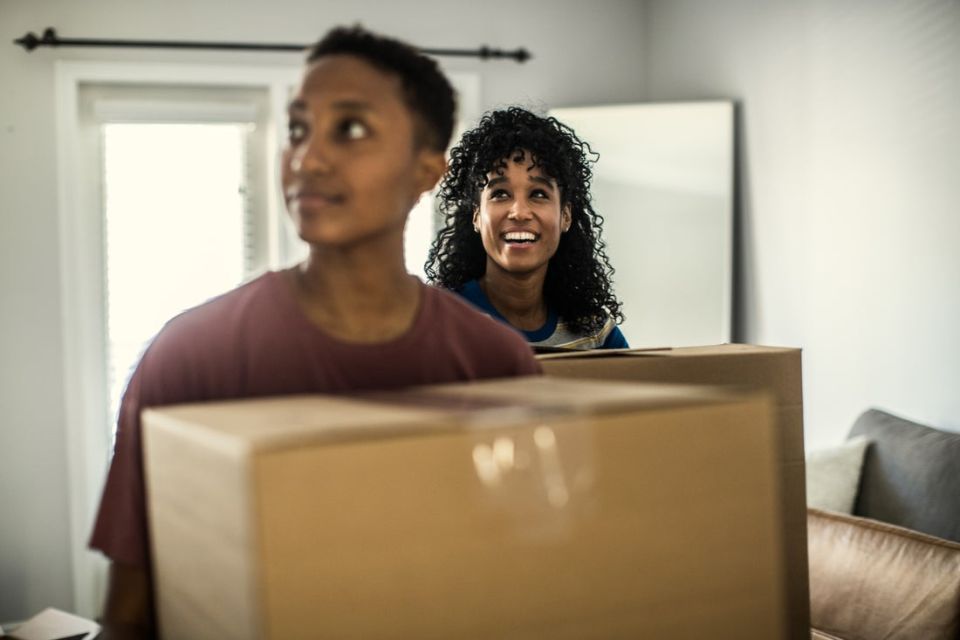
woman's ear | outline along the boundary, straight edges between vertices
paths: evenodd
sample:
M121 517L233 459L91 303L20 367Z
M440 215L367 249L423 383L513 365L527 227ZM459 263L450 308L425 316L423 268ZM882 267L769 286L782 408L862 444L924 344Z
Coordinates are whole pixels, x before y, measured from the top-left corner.
M571 209L569 204L563 206L561 217L561 231L565 233L569 230L572 223L572 214Z
M479 208L475 208L472 219L474 231L478 233L480 232L479 219L479 212L480 214Z
M421 149L418 160L419 169L417 177L418 180L417 187L421 193L432 190L447 170L447 161L443 152L439 152L429 149Z

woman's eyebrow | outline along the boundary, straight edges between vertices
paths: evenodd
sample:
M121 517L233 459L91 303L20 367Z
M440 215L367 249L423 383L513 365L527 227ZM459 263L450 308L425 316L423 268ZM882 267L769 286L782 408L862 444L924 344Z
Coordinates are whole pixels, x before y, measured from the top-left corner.
M335 109L346 111L369 111L373 110L373 106L369 103L361 100L346 99L334 102L331 106ZM307 101L301 98L296 98L289 103L287 109L290 112L301 112L309 110Z
M373 107L370 103L358 100L345 100L347 99L333 102L332 107L336 109L354 111L369 111L373 109Z
M531 175L529 178L531 182L541 183L548 186L552 188L556 187L555 181L549 178L543 176Z
M542 176L532 175L528 177L531 182L542 184L552 189L556 189L556 182L552 179ZM491 188L500 184L509 182L509 179L503 175L488 179L484 188Z

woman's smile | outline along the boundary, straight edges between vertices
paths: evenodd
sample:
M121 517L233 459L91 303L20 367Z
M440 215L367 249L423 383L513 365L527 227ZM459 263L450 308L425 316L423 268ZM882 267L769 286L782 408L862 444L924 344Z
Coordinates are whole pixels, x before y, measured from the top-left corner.
M509 231L501 234L501 239L512 248L519 249L531 248L539 239L539 235L529 231Z

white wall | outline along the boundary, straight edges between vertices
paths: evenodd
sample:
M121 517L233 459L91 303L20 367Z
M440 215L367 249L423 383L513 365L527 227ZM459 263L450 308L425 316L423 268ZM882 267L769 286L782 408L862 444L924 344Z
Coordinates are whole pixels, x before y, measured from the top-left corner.
M53 62L59 59L143 60L270 63L298 60L297 54L252 54L44 49L29 54L9 43L16 37L54 25L62 37L86 37L311 42L332 25L362 21L364 25L425 46L451 48L489 46L505 48L526 47L535 57L526 64L453 59L443 61L447 69L481 73L484 107L516 102L539 108L636 101L643 95L640 77L642 5L632 0L605 0L600 3L540 0L525 2L494 0L487 2L423 0L411 2L312 0L182 0L148 1L0 0L0 78L4 90L0 105L0 621L21 619L47 606L73 608L68 541L67 456L64 420L57 213Z
M526 64L449 59L446 68L481 72L485 107L517 102L542 108L637 101L730 98L741 100L742 297L740 337L751 342L803 346L808 447L840 441L859 411L874 405L944 428L960 430L960 119L960 7L956 0L724 0L645 0L492 2L283 0L268 3L251 0L142 1L0 0L0 79L4 88L0 106L0 621L21 618L49 605L72 608L64 425L53 88L54 59L246 61L258 64L291 60L291 55L43 49L28 55L8 41L49 25L68 36L309 42L332 25L357 21L428 47L526 46L536 57Z
M960 4L954 0L651 0L645 4L645 87L648 100L733 98L742 102L740 184L742 209L741 338L752 342L801 346L804 350L804 384L808 449L841 441L859 412L873 405L938 427L960 431Z

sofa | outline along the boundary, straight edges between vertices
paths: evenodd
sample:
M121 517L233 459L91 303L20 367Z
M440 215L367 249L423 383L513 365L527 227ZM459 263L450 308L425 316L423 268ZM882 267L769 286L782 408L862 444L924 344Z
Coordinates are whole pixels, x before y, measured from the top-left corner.
M823 640L957 640L960 636L960 434L937 430L873 408L859 417L847 437L866 439L851 513L808 507L808 544L812 638Z

